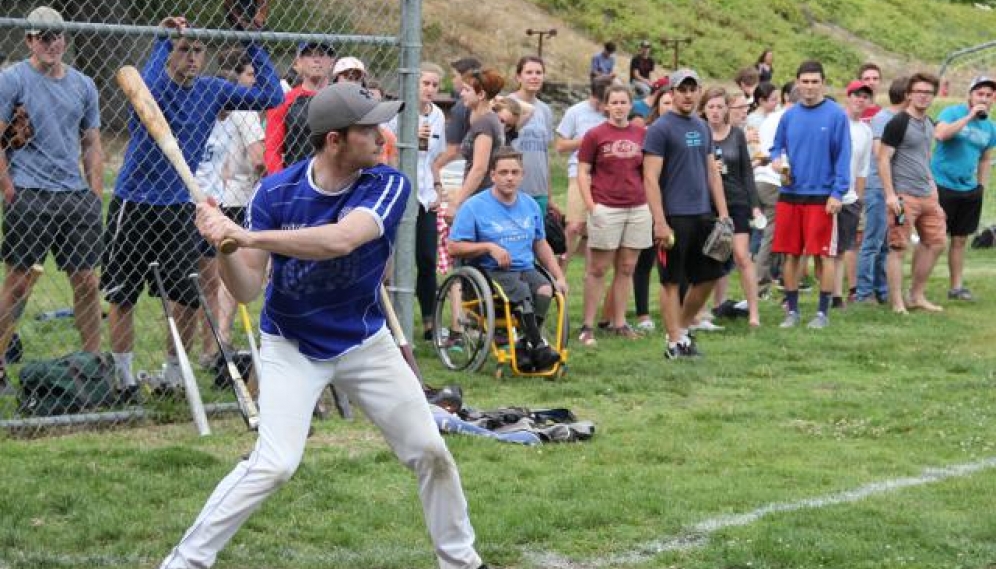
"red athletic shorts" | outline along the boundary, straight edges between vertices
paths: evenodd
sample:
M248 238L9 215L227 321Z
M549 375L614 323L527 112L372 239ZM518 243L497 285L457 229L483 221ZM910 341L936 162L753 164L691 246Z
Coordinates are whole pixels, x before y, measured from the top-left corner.
M826 204L800 204L780 201L776 204L775 225L772 252L796 256L807 255L832 257L837 255L837 237L835 217L826 213Z

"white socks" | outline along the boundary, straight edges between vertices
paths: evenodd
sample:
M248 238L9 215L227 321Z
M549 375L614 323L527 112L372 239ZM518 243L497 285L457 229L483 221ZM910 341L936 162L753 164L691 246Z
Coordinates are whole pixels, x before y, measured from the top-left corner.
M127 352L125 353L112 353L112 356L120 383L119 387L132 387L137 385L132 372L133 352Z

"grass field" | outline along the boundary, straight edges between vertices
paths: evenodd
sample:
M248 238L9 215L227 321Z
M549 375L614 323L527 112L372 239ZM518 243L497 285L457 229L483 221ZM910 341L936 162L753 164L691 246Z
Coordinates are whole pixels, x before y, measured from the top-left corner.
M991 249L969 254L968 283L981 299L973 304L950 304L942 315L914 314L901 318L879 308L854 307L835 315L827 331L779 330L780 309L773 300L762 303L763 329L750 333L743 321L731 323L726 332L700 339L707 356L695 363L663 361L660 336L633 341L604 338L594 350L573 346L569 378L556 382L442 372L428 347L418 346L419 361L431 384L460 383L471 406L565 406L597 424L599 434L589 443L528 448L457 436L447 440L460 466L482 554L494 566L525 569L610 567L663 568L980 568L996 563L996 518L989 498L996 493L996 434L991 392L996 382L996 321L996 267ZM188 422L27 440L0 438L0 569L153 567L188 527L214 485L254 443L237 418L214 420L215 435L199 439ZM319 422L298 475L254 516L220 557L217 568L428 568L434 565L411 478L364 419L349 423L337 420ZM929 286L930 297L940 300L946 287L943 258ZM154 302L145 302L150 337L163 329ZM581 290L580 267L573 266L570 279L575 293ZM815 295L803 295L804 315L814 312ZM996 208L989 199L985 223L994 223ZM572 320L578 322L580 301L571 301Z

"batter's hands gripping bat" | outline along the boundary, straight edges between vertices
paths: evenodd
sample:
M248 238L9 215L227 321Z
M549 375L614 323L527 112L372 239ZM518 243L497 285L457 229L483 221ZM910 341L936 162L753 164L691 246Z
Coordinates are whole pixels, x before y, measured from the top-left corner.
M224 362L224 366L235 393L240 412L248 429L252 431L257 430L259 425L259 413L255 403L238 368L224 344L219 334L218 324L210 309L205 295L200 283L200 277L198 273L193 273L188 276L196 290L209 327L218 347L218 351Z
M168 324L170 334L179 364L186 396L198 433L202 436L210 435L211 433L195 376L169 305L158 262L154 262L149 265L154 275L158 292Z
M194 176L184 158L177 142L163 114L137 69L132 66L124 66L116 73L116 81L132 105L138 117L165 156L180 176L192 199L197 203L206 201L207 197L201 190ZM223 241L218 247L223 254L231 254L238 249L237 243L230 238Z
M35 264L29 270L26 276L24 297L11 308L10 319L10 324L0 337L0 379L6 379L6 374L3 359L16 330L18 321L23 313L34 285L44 271L43 266Z
M245 305L240 303L238 307L243 327L245 331L250 349L252 363L254 370L254 374L248 383L248 387L250 394L254 399L258 396L259 382L262 370L259 352L257 346L249 314Z

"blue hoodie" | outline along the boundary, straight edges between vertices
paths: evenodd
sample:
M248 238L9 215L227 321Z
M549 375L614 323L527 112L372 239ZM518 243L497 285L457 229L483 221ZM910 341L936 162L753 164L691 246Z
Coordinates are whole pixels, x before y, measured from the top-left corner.
M793 182L781 188L781 200L797 203L824 203L828 196L840 200L849 188L851 148L848 118L839 105L832 101L826 99L811 108L798 103L785 112L779 123L770 153L772 161L779 159L784 151L788 156Z

